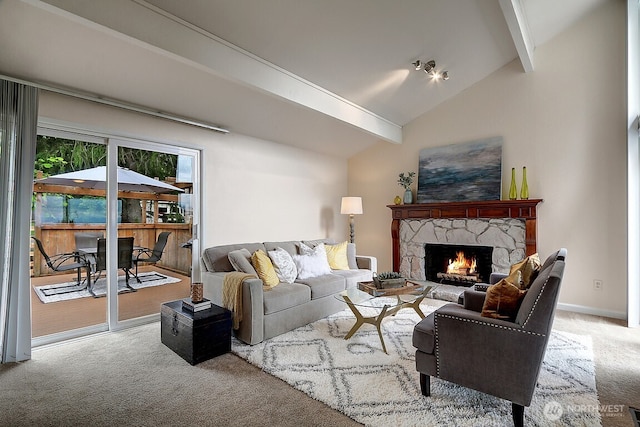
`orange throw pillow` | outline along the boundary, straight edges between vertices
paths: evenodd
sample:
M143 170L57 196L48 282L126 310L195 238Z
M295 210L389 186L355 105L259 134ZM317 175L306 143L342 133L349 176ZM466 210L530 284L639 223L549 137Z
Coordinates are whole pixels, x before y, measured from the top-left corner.
M539 255L536 253L529 256L522 261L511 266L509 276L507 280L522 289L528 289L537 276L541 266ZM522 277L516 277L519 273Z
M514 320L526 291L520 289L515 285L509 282L504 278L497 283L489 287L487 290L481 314L482 317L487 317Z

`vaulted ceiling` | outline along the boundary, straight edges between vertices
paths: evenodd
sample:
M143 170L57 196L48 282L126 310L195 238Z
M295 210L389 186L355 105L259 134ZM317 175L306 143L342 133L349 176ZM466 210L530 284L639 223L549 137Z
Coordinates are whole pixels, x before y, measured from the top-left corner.
M2 0L0 10L0 73L64 87L218 125L239 133L346 158L382 140L401 144L403 126L517 58L522 62L522 72L535 72L535 47L546 42L606 0L278 0L120 0L98 1L74 0ZM450 79L435 81L411 65L416 60L435 60L438 71L448 70Z

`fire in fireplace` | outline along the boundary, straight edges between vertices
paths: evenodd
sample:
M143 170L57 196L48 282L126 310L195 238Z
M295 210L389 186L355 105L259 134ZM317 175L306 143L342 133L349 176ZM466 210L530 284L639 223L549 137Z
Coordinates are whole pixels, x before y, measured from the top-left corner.
M492 259L493 247L487 246L462 245L448 244L431 244L427 243L425 246L425 279L436 282L452 284L462 286L471 286L478 282L488 283L490 275L492 271Z

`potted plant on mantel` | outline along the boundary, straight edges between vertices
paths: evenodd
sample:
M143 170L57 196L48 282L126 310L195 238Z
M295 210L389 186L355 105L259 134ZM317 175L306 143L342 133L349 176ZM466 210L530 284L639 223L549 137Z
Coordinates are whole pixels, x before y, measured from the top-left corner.
M405 189L403 200L404 204L410 204L413 202L413 198L412 193L410 187L412 185L414 176L415 176L415 172L409 172L406 174L403 172L399 174L398 183L401 186Z

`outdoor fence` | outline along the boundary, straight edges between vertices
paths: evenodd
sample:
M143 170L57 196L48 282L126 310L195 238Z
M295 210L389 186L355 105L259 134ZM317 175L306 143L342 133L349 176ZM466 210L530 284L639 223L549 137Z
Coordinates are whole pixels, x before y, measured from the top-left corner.
M172 223L150 224L118 224L118 237L134 237L134 245L152 249L160 233L164 231L171 232L160 262L156 264L163 268L189 276L191 267L191 250L181 246L192 238L191 224ZM34 227L34 236L42 241L45 249L49 256L61 253L70 253L75 251L75 232L106 232L105 224L84 224L80 225L63 223L61 224L42 224ZM36 249L33 253L33 277L55 274L47 266L41 254Z

